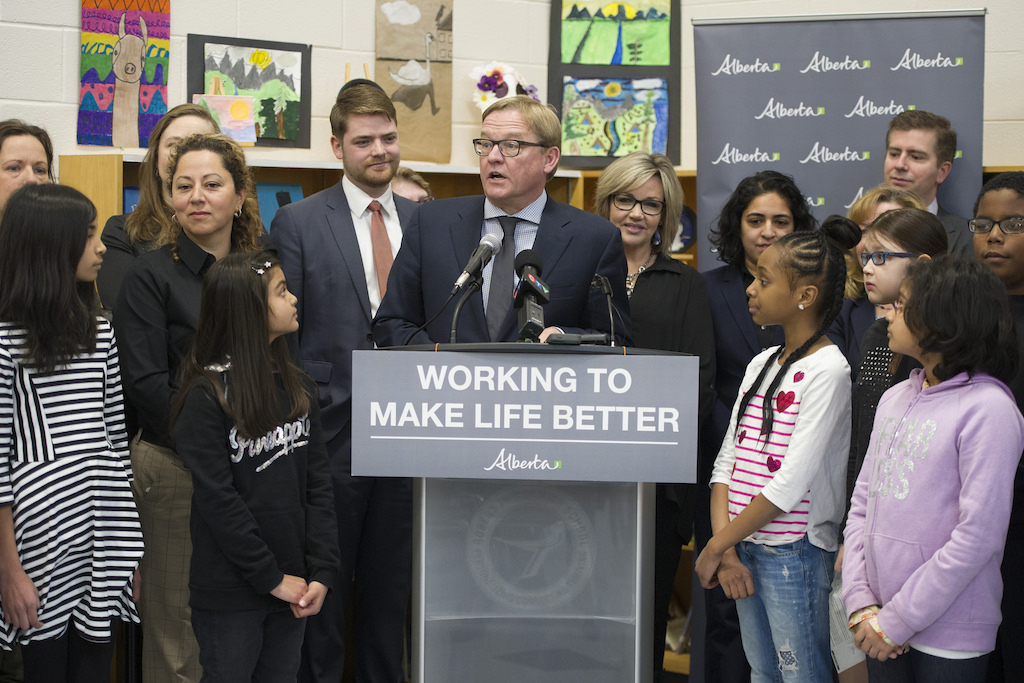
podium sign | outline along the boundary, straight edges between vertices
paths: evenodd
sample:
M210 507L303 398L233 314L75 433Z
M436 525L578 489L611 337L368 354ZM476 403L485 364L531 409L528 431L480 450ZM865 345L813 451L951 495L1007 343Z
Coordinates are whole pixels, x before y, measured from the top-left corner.
M696 475L697 391L699 358L679 355L598 355L560 354L355 351L353 359L352 474L359 476L385 476L566 481L695 482Z

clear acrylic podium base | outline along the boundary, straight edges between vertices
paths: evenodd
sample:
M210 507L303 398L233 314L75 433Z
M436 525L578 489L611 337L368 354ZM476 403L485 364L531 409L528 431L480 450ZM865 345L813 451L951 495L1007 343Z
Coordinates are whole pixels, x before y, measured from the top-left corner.
M647 683L652 679L651 630L654 484L520 481L460 479L420 479L416 480L414 559L413 682L418 683L549 683Z

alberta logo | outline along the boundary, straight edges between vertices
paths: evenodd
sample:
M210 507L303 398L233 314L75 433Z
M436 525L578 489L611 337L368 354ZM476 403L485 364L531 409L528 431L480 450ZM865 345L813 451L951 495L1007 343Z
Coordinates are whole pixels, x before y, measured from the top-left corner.
M758 147L752 152L742 152L727 142L720 155L712 164L716 165L720 163L767 163L781 160L779 152L763 152Z
M918 52L913 52L908 48L901 59L898 64L890 69L892 71L903 69L912 70L927 68L955 68L963 65L965 60L961 57L953 58L944 56L939 51L934 58L928 57L922 57Z
M809 196L805 198L807 203L810 207L817 207L824 206L825 202L825 197L817 197L817 198Z
M804 159L800 161L801 164L812 163L824 163L850 161L864 161L870 159L870 152L866 151L862 152L851 150L848 146L842 151L838 152L834 152L828 147L817 141L810 152Z
M817 72L862 70L870 68L871 64L870 60L856 60L847 55L842 60L834 60L825 55L821 55L817 50L806 67L799 72L803 74L810 71Z
M864 191L864 187L862 185L849 203L844 205L847 210L851 208L853 204L857 202L863 195Z
M861 95L856 103L849 113L845 114L845 118L883 116L892 117L907 110L904 106L896 103L892 99L888 105L878 105L872 100Z
M728 54L725 58L720 67L710 75L716 76L719 75L732 75L752 73L766 73L777 72L781 70L781 65L779 62L771 63L763 62L757 57L753 63L744 63Z
M797 117L813 117L825 115L825 108L820 106L807 106L801 101L799 105L795 107L788 107L783 103L775 100L775 98L770 98L762 112L753 118L760 120L765 118L774 119Z

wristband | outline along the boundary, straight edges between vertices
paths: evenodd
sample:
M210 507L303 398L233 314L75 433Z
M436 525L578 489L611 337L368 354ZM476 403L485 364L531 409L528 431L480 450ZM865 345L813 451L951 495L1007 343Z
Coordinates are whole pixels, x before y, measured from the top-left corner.
M893 647L900 647L895 643L889 637L885 635L878 622L877 613L868 617L868 622L886 644Z
M859 610L858 610L851 615L848 623L848 627L852 632L856 626L873 615L876 615L879 608L876 604Z

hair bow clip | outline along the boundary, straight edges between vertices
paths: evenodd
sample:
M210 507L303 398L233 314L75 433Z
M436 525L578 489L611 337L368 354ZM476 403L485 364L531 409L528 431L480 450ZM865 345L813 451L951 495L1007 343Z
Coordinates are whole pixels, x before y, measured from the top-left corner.
M270 269L272 265L271 261L266 261L262 263L255 263L251 264L252 270L257 274L261 276L269 269Z

